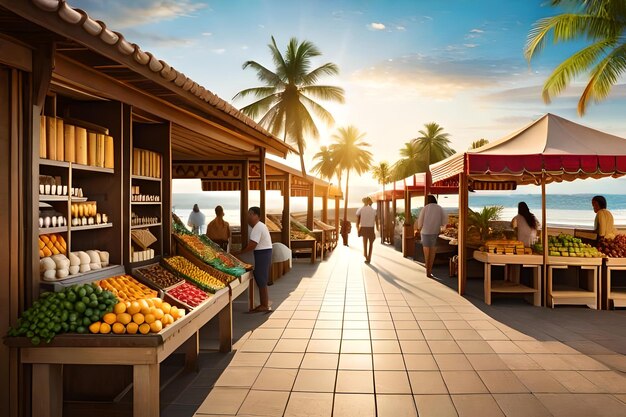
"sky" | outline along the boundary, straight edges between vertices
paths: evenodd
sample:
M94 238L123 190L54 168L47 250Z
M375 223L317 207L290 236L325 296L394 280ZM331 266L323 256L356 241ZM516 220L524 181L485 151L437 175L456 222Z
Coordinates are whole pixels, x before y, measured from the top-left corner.
M324 54L313 63L335 62L341 71L339 76L321 80L324 84L342 86L346 92L346 104L323 104L335 116L336 126L328 127L319 123L320 138L308 140L305 158L308 167L312 166L311 159L320 146L329 144L336 127L353 124L365 133L376 161L395 162L402 144L416 136L425 123L437 122L449 133L455 150L464 152L476 138L495 140L550 112L591 127L621 136L626 136L626 85L620 83L606 102L593 105L582 119L576 112L576 104L583 87L578 82L548 106L541 100L542 83L556 65L583 45L578 42L548 46L540 56L529 64L523 56L523 47L532 24L538 19L561 12L544 0L421 0L376 1L218 0L71 0L69 4L84 10L182 72L229 102L242 89L260 85L253 70L242 70L244 61L255 60L270 67L272 63L267 45L273 35L282 50L291 37L314 42ZM623 189L626 181L600 180L555 185L552 192L575 193L597 192L616 193ZM378 187L367 173L354 181L362 189ZM291 155L286 163L299 168L297 156ZM234 105L240 108L249 102L235 101ZM527 192L540 192L532 187Z

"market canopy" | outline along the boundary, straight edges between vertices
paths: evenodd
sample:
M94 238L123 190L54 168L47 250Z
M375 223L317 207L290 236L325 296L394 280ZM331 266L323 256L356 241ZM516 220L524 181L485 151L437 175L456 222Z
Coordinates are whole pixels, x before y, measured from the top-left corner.
M549 113L524 128L506 137L477 149L453 155L445 160L430 166L433 183L456 177L464 171L472 181L514 182L518 184L537 184L541 182L542 174L546 173L546 183L588 178L619 177L626 174L626 139L583 126L555 115Z
M424 193L426 189L426 173L418 173L405 179L397 181L393 183L385 185L385 192L381 189L369 195L374 201L389 201L405 198L405 184L407 190L412 193ZM431 185L429 189L430 194L454 194L458 193L458 181L454 178L436 182Z

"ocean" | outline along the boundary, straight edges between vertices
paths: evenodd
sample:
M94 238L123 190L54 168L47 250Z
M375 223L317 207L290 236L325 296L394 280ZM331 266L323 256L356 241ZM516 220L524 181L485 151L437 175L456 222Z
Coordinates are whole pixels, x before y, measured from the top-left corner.
M173 193L173 211L186 222L194 203L199 204L201 211L205 214L207 223L214 218L214 209L217 204L222 205L225 211L225 219L233 226L238 226L240 222L239 192L199 192L197 193ZM567 226L573 225L586 227L593 226L595 214L592 209L591 202L592 194L548 194L546 202L548 224L552 225ZM507 194L499 192L491 193L470 193L469 206L474 210L479 210L486 206L499 205L504 207L500 220L510 220L517 214L517 204L521 201L526 202L533 213L541 220L541 194ZM616 225L626 225L626 195L612 194L605 194L608 203L608 207L614 216ZM282 198L278 191L269 191L267 195L267 202L268 212L278 214L282 212ZM458 197L453 195L439 197L439 203L452 211L458 207ZM291 198L291 212L299 212L306 211L307 199L303 197ZM248 202L250 206L259 204L259 193L252 191ZM423 197L413 197L412 202L412 208L420 207ZM316 199L315 210L321 210L321 199ZM351 207L359 204L351 198ZM400 201L398 207L401 211L403 206Z

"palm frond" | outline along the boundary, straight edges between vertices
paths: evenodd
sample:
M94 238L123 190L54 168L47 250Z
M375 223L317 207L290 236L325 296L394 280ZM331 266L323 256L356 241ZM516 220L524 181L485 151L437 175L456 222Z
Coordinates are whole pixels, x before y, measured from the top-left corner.
M279 86L283 84L283 82L281 78L278 74L273 72L262 65L255 61L246 61L242 67L244 70L248 68L252 68L256 71L258 80L265 83L270 86Z
M254 102L240 109L241 112L250 117L254 119L260 115L261 113L265 112L276 102L277 98L275 95L270 95Z
M590 80L582 94L578 104L578 110L579 114L583 115L585 111L588 101L592 99L597 102L606 98L609 94L612 88L626 71L626 44L623 44L616 48L609 54L592 70Z
M319 78L326 75L330 76L339 74L339 68L336 64L328 62L314 69L302 77L302 85L307 86L316 84Z
M255 88L250 88L242 90L236 94L233 98L233 100L243 99L249 96L253 96L257 98L263 98L269 95L271 95L277 92L277 87L253 87Z
M323 100L330 101L338 102L343 104L345 101L345 91L342 87L319 85L309 85L298 89L301 93L310 95Z
M322 120L326 125L331 126L335 124L335 120L331 113L318 103L311 99L301 94L300 99L304 105L310 108L318 118Z

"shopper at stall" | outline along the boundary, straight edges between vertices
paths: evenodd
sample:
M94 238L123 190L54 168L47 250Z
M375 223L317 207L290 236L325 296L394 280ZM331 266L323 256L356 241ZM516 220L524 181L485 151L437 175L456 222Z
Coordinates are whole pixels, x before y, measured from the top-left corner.
M231 237L231 233L230 228L228 222L224 221L224 212L223 207L218 205L215 209L216 218L209 223L207 227L206 234L211 240L220 246L223 250L228 251L229 242Z
M261 211L259 207L251 207L248 212L248 223L251 228L248 245L238 255L253 251L254 255L254 277L259 289L260 301L260 305L253 310L253 312L267 312L271 311L271 305L269 298L268 282L272 260L272 243L270 234L266 225L260 221Z
M373 202L370 197L366 197L362 199L364 205L356 211L358 236L362 237L363 241L363 252L365 259L365 263L370 264L371 260L373 245L375 238L375 227L378 228L379 226L378 218L376 214L376 210L372 207Z
M607 202L605 197L600 195L592 197L592 205L593 209L596 214L594 222L594 230L599 238L614 238L617 232L614 226L614 219L611 213L607 208Z
M437 204L436 198L432 195L427 195L427 203L424 208L420 211L417 222L417 227L421 236L421 242L423 247L426 271L427 277L433 278L432 272L436 253L436 243L442 228L446 226L448 218L445 212L441 206Z
M194 204L193 209L189 216L187 225L191 228L192 233L196 234L200 234L201 229L205 223L205 216L200 210L198 204Z
M528 205L524 202L520 202L518 205L518 214L511 220L511 226L517 231L517 240L523 242L526 247L529 247L535 243L537 239L537 231L540 227L540 223L537 219L535 215L530 212Z

